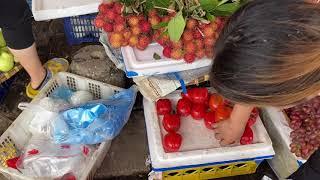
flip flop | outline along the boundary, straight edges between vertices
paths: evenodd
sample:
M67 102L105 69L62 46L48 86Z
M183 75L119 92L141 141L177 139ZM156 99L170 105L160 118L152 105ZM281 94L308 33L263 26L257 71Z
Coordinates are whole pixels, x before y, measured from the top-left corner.
M35 89L32 88L30 82L27 86L26 89L26 93L29 98L33 99L46 84L53 76L59 72L63 72L67 71L69 67L69 63L66 59L60 58L55 58L46 62L44 66L46 69L47 70L45 79L43 81L40 85L39 88Z

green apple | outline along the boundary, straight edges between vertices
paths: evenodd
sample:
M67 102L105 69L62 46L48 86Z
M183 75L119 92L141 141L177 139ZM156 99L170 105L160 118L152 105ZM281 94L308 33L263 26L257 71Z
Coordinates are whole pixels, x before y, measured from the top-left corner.
M7 52L3 51L1 51L0 54L0 71L5 72L7 72L11 70L14 66L14 56L11 54Z
M5 47L6 45L6 43L2 34L2 32L0 29L0 47Z

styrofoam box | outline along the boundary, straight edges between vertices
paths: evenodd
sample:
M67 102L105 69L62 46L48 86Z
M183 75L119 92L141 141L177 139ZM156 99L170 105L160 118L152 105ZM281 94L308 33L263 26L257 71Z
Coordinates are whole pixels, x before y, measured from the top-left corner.
M102 0L32 0L32 10L34 18L36 21L40 21L54 19L66 17L75 16L94 13L98 12L98 7Z
M200 68L205 67L212 65L213 60L208 58L199 59L191 63L186 63L183 59L179 60L176 60L164 57L162 52L164 48L160 44L156 43L151 43L146 49L142 51L137 49L138 48L133 48L129 46L123 47L121 49L123 57L126 70L127 77L147 76L163 74L182 71ZM158 60L153 59L154 53L158 54L162 58Z
M247 145L240 145L239 143L225 147L221 147L218 140L215 139L214 135L214 131L206 128L203 120L198 121L192 119L190 116L181 118L181 126L179 132L183 138L182 144L179 151L174 153L165 153L162 144L162 138L166 133L162 126L162 116L157 116L155 103L144 99L144 109L148 140L152 166L154 171L165 171L175 169L180 169L184 167L191 166L195 167L200 166L216 164L224 164L233 162L268 159L272 158L274 154L272 143L259 117L253 127L254 137L253 144ZM173 105L175 105L180 97L180 91L176 91L166 97L171 100Z
M292 130L290 127L282 110L274 107L270 107L266 108L263 108L263 113L267 130L269 133L271 138L274 143L274 149L276 153L275 159L268 160L269 164L274 170L279 178L285 178L287 177L297 170L299 166L306 162L306 160L297 157L292 153L290 151L290 145L291 143L290 134Z
M64 72L60 72L52 78L40 92L32 102L33 103L40 100L40 99L49 95L54 91L54 89L60 86L65 86L70 88L74 90L83 90L91 92L94 95L95 99L104 99L124 89L96 81L76 75L69 73ZM1 136L0 139L1 147L5 146L8 142L13 143L18 150L22 150L27 144L32 135L29 129L29 122L34 118L34 113L29 110L24 110L17 118ZM98 145L98 149L94 151L92 155L87 161L86 166L80 176L79 180L93 179L94 173L100 166L106 155L111 144L111 141L107 141ZM7 177L11 179L26 180L35 180L35 179L26 177L20 172L14 169L4 167L0 162L0 173L2 173ZM0 155L6 155L3 151Z

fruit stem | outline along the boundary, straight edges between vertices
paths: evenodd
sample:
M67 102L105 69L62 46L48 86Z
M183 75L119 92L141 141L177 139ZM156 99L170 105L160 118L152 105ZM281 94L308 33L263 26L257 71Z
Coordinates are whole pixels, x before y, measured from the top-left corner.
M171 12L177 12L174 10L170 9L157 6L155 6L153 7L157 9L161 9Z

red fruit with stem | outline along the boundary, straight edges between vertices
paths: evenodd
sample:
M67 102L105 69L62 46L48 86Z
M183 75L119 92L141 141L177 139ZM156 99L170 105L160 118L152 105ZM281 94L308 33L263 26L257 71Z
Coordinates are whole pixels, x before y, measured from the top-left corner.
M224 105L219 105L217 109L216 110L216 114L215 112L216 117L215 118L217 122L228 119L230 117L232 110L232 109Z
M194 30L192 29L196 28L197 24L198 26L198 21L194 19L190 18L192 19L188 19L186 24L186 28L190 30Z
M183 46L183 44L181 40L180 40L176 42L174 40L172 43L172 47L176 49L181 49Z
M117 2L116 3L115 1L114 6L113 8L115 13L120 14L121 14L123 6L121 3Z
M168 22L172 19L171 18L170 16L164 16L163 18L162 16L161 22Z
M203 33L206 38L210 37L214 37L215 33L215 32L211 26L210 25L206 25L204 29L203 28Z
M106 32L112 32L114 27L113 28L113 24L108 22L106 22L103 27L103 30Z
M168 99L160 99L156 102L156 106L157 114L160 115L170 114L172 110L172 105L170 100Z
M126 28L123 32L124 39L128 41L130 38L132 34L130 30L127 29Z
M94 21L95 26L98 28L102 28L103 27L105 23L103 19L101 18L96 18Z
M115 33L110 34L110 38L109 39L110 43L113 48L120 48L124 40L123 36L122 34L118 32L113 32Z
M128 15L127 21L129 25L133 27L138 26L139 22L139 18L137 16L131 15L129 17Z
M177 104L177 113L182 116L186 116L190 115L192 107L192 103L187 99L185 98L183 98L179 100Z
M182 36L183 37L183 41L186 42L193 40L193 32L190 30L185 30Z
M204 120L205 126L209 129L213 129L213 126L216 122L215 116L215 112L211 111L209 113L208 111L205 115Z
M151 30L151 24L147 21L140 21L139 25L140 23L140 28L142 32L147 33L149 33Z
M194 39L202 39L203 36L202 36L201 32L197 29L196 28L193 32L193 35Z
M138 37L135 35L134 35L130 37L129 40L129 44L131 47L135 47L138 43Z
M113 21L116 17L117 16L115 12L113 10L109 10L105 13L105 17L109 20L112 20Z
M175 152L179 151L180 148L182 143L182 136L180 134L176 133L169 133L165 135L163 139L163 147L166 153L167 152Z
M224 100L223 97L215 93L214 92L211 96L210 94L209 103L209 107L211 110L212 111L216 111L219 106L224 104Z
M207 100L208 102L209 97L209 93L207 88L193 88L188 90L188 93L192 102L198 104L206 104Z
M102 3L102 5L101 3L98 7L99 12L103 14L105 14L108 10L109 9L107 4Z
M199 49L204 50L204 44L203 39L196 39L195 41L194 39L194 43L195 45L197 50L201 50Z
M171 56L172 48L168 46L167 46L165 47L164 47L163 51L163 55L168 58L172 57Z
M196 57L194 53L186 53L184 56L184 58L185 62L190 63L194 62Z
M133 26L132 28L131 26L131 31L133 35L139 35L141 33L141 29L137 26Z
M185 52L188 53L194 53L196 50L196 45L192 42L194 41L187 41L189 42L185 42L184 47Z
M177 132L180 128L180 116L177 114L165 114L163 118L162 124L163 124L164 129L168 132Z

